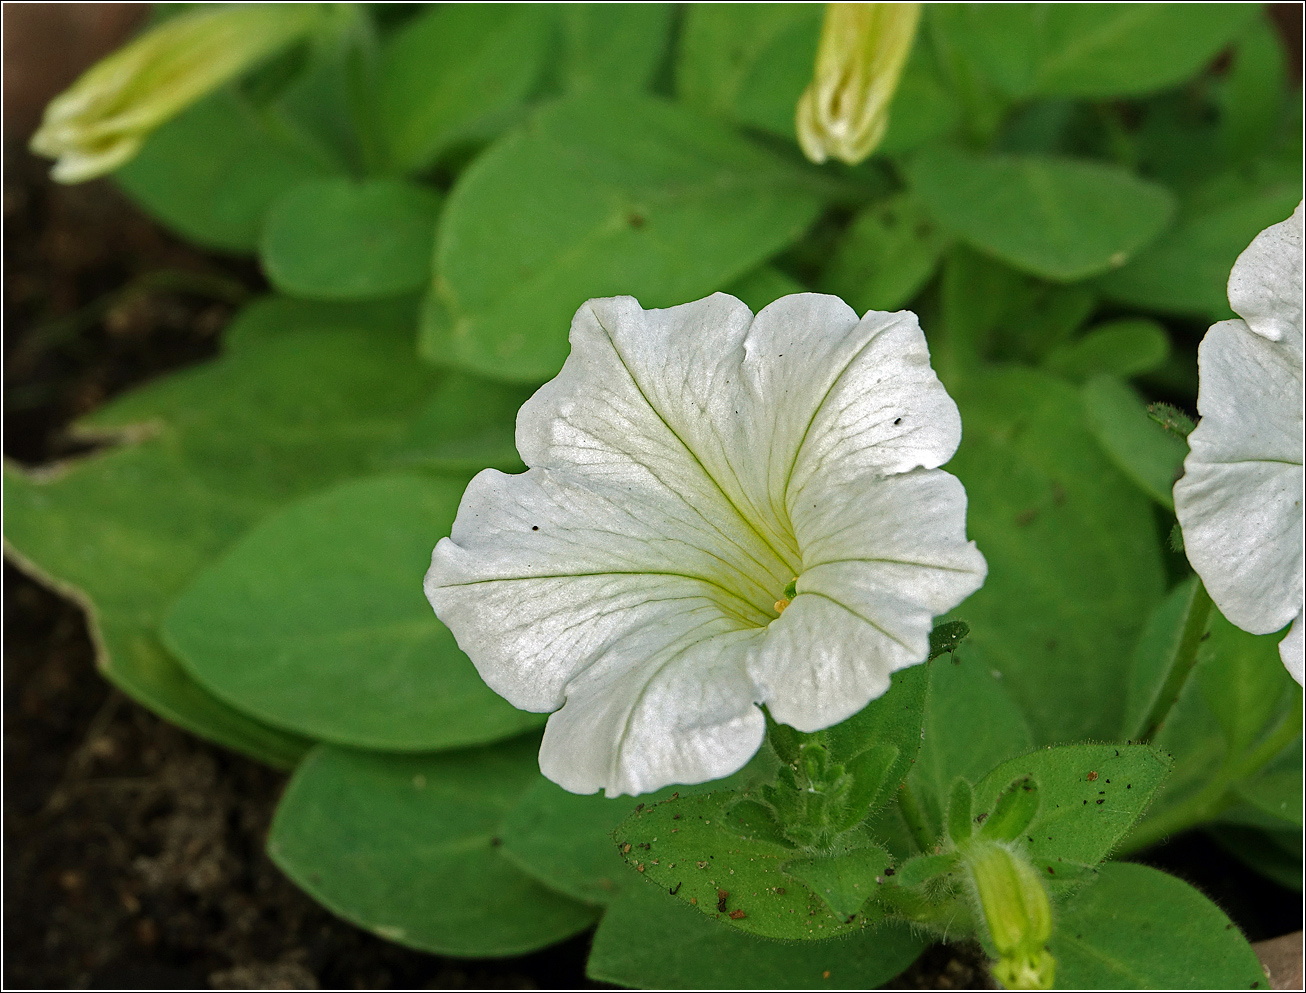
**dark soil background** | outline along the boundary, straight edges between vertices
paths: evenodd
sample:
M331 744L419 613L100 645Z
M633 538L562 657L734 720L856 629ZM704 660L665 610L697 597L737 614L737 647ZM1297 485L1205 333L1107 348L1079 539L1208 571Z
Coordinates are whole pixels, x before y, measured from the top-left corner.
M263 854L264 838L286 776L178 730L110 688L96 673L84 617L77 606L33 582L6 561L3 578L4 883L3 976L5 988L599 988L583 976L589 934L521 959L489 961L452 960L403 949L337 920L293 887ZM6 87L3 204L4 246L4 454L27 465L39 465L79 451L64 433L70 421L148 378L216 354L225 321L242 301L266 288L253 262L202 254L161 231L104 181L63 188L46 180L46 166L21 149L45 99L133 26L132 5L81 5L5 4ZM1301 929L1301 896L1254 875L1203 836L1190 834L1143 858L1195 883L1224 907L1253 941ZM972 951L937 947L895 984L914 988L976 988L989 982ZM15 54L14 37L29 47Z

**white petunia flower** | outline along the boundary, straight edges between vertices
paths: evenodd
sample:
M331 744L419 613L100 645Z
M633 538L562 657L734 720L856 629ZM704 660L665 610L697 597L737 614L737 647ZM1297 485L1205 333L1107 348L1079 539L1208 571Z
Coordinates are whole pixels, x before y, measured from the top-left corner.
M1174 500L1188 558L1223 615L1250 634L1272 633L1292 621L1292 628L1279 646L1282 659L1295 680L1303 683L1303 209L1300 205L1289 219L1262 231L1236 261L1227 284L1230 305L1242 318L1212 325L1199 348L1199 423L1190 435L1184 475L1174 486Z
M631 297L591 300L573 318L570 355L560 374L522 407L516 443L529 471L515 476L487 469L469 483L450 536L437 544L425 583L426 596L490 686L520 709L552 713L539 755L542 773L570 791L640 794L671 784L709 781L739 770L764 738L763 702L776 719L808 732L843 721L889 689L890 673L925 660L932 622L982 585L987 564L965 533L966 495L958 479L938 469L956 451L962 429L956 406L936 378L917 319L909 312L856 314L837 297L806 293L782 298L755 315L738 299L718 294L680 307L646 311ZM783 594L797 580L792 603Z

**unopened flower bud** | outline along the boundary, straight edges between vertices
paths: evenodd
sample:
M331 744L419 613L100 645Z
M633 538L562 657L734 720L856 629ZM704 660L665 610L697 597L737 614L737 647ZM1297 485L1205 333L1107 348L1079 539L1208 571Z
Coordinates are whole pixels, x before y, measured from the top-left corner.
M990 936L999 956L992 968L993 975L1004 987L1016 989L1051 989L1054 978L1055 961L1045 947L1053 932L1050 903L1041 879L1026 860L1003 845L978 840L963 847L963 853Z
M306 32L322 14L317 4L236 4L187 12L158 25L94 65L46 107L42 124L29 143L33 152L57 160L50 174L58 182L77 183L111 172L133 158L153 130L191 104Z
M796 123L799 142L808 159L820 164L831 156L853 165L867 158L883 138L889 121L889 108L914 39L920 15L919 3L830 3L827 7L812 81L798 102Z

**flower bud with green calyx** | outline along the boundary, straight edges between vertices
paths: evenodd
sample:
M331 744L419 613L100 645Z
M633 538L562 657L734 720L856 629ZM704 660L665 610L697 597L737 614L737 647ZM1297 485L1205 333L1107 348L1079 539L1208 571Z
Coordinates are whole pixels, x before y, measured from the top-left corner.
M1008 989L1051 989L1055 975L1055 961L1046 947L1052 932L1051 906L1043 883L1027 860L1006 845L976 836L959 849L971 880L978 906L999 957L991 968L994 978Z
M149 135L158 127L212 91L308 33L325 17L325 4L236 4L205 7L185 12L160 23L94 65L46 107L43 122L29 143L32 152L57 160L50 175L61 183L78 183L112 172L135 156Z
M813 79L798 102L796 117L797 138L808 159L821 164L831 156L852 165L869 158L887 130L890 105L915 37L920 15L919 3L829 3L826 10Z

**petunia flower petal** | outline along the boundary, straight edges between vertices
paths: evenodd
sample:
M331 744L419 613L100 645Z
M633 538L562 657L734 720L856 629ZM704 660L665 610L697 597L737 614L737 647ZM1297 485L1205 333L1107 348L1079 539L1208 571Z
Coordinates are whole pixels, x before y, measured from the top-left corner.
M425 587L431 603L492 688L525 710L553 710L540 755L544 774L575 792L633 793L717 778L739 769L757 749L765 730L759 703L799 728L816 730L850 716L887 688L892 671L924 660L933 617L949 610L984 581L985 561L964 535L965 494L957 480L938 469L960 440L960 419L930 367L924 336L911 313L857 315L837 298L812 294L786 296L755 316L735 298L719 294L678 308L645 311L629 296L589 301L572 321L571 354L558 377L540 390L519 412L516 443L529 471L516 477L486 470L470 483L451 534L436 547ZM792 604L781 598L796 578L798 592Z
M1278 630L1299 614L1303 596L1302 489L1303 485L1302 370L1283 346L1252 333L1241 320L1213 325L1198 350L1201 385L1198 406L1201 420L1189 437L1190 452L1185 461L1185 474L1174 486L1176 512L1184 534L1186 553L1222 613L1238 626L1257 635Z
M933 618L958 604L982 585L988 567L973 543L965 540L966 495L958 479L942 471L919 469L905 474L842 484L818 495L809 487L807 497L796 504L793 523L804 553L804 569L797 583L798 596L769 629L766 639L757 645L749 667L764 690L773 717L804 731L813 731L844 720L887 690L891 673L920 661L927 653Z
M1228 282L1228 295L1231 308L1244 319L1253 332L1272 341L1283 341L1301 355L1303 335L1303 206L1300 202L1291 217L1260 232L1235 263Z

